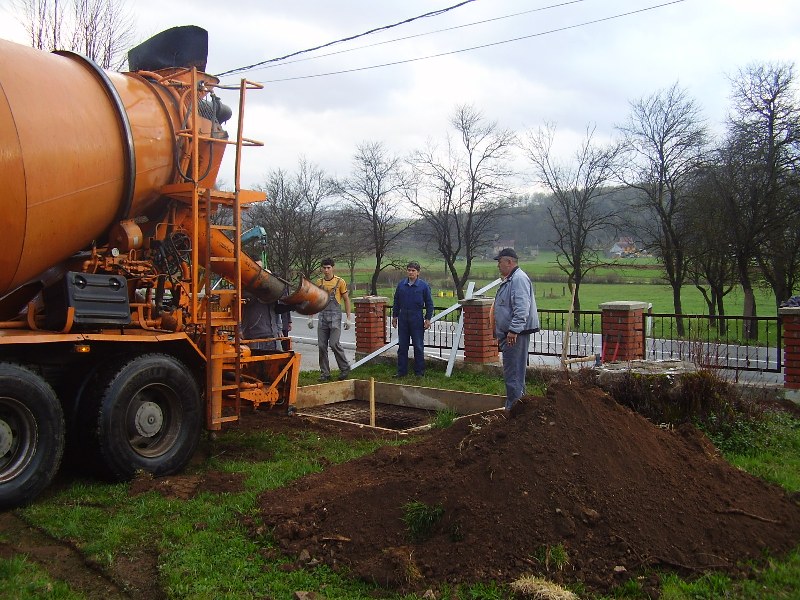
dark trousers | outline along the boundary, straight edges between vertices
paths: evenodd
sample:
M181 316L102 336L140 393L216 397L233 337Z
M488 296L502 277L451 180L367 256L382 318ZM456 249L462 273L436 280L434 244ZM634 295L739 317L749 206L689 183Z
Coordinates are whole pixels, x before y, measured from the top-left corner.
M408 361L409 339L414 349L414 371L416 375L421 376L424 374L425 365L424 360L424 322L421 315L401 315L398 319L398 358L397 371L399 375L406 375L408 371Z

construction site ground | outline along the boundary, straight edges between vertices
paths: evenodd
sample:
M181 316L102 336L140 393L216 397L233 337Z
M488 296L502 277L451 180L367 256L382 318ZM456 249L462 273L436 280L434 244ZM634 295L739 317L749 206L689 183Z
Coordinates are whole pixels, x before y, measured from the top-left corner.
M620 405L597 388L564 381L552 384L546 397L527 397L521 414L508 421L496 411L458 420L448 429L429 431L410 444L383 447L377 452L303 478L286 487L259 495L260 512L246 524L256 537L271 529L281 551L297 559L293 569L320 562L389 588L424 591L445 582L511 581L524 574L539 574L561 583L582 582L587 591L604 592L631 577L656 594L659 572L669 571L692 577L709 569L746 577L750 562L786 552L800 544L800 506L798 498L730 466L694 427L660 428ZM28 527L12 512L0 513L0 527L6 534L0 545L0 558L23 553L90 598L166 598L159 586L156 556L120 556L110 574L85 561L77 549ZM200 470L197 474L160 479L140 478L130 484L131 495L153 490L173 498L189 498L202 491L221 493L243 490L243 478L234 474ZM286 417L282 410L248 413L235 428L291 432L300 429L352 438L393 435L389 433L302 417ZM411 540L402 516L409 501L443 509L441 518L427 539ZM261 460L265 457L242 447L219 447L220 441L207 441L196 456L200 463L223 450L241 460ZM548 551L560 547L566 552L567 564L548 560ZM68 486L68 472L54 484Z

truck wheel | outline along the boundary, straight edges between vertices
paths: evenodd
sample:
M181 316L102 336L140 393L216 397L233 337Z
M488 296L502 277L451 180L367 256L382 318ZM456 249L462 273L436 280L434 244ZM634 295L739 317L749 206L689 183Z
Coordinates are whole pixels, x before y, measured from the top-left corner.
M9 363L0 363L0 509L10 508L30 502L49 485L59 467L64 450L65 428L62 408L51 386L40 376L20 365Z
M120 363L100 374L99 383L93 404L94 414L93 425L88 437L99 457L100 469L114 480L128 480L138 471L145 471L157 475L173 474L182 470L190 461L198 445L203 421L199 391L195 380L186 366L171 356L159 354L147 354Z

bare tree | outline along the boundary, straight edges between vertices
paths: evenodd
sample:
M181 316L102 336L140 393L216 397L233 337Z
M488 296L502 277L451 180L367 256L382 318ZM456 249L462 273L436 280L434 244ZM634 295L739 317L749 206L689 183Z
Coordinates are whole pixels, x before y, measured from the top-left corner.
M301 202L302 212L294 228L296 239L296 253L295 264L297 269L307 277L319 270L322 260L336 252L338 232L331 218L331 208L325 205L335 192L335 184L321 168L308 162L305 158L301 158L295 180L295 187Z
M797 201L798 169L800 162L800 105L795 87L794 66L789 64L755 64L741 70L732 80L732 109L726 138L716 151L716 164L711 172L718 194L725 206L724 214L736 259L739 282L743 289L745 318L757 316L752 269L753 263L759 264L773 289L777 303L789 296L796 281L796 232L790 229L795 227L800 206ZM745 335L750 339L757 339L758 329L755 318L745 322Z
M688 277L703 296L707 306L710 326L717 328L720 334L727 332L727 324L724 318L726 313L723 299L734 289L737 280L735 255L727 231L727 221L724 204L714 188L711 178L706 175L698 178L690 195L688 210L688 220L692 225L687 239L688 257Z
M706 130L697 104L676 84L631 103L631 111L626 125L618 127L624 133L627 152L626 168L621 172L621 178L626 185L640 193L639 208L651 216L646 222L650 248L662 263L673 292L673 306L676 314L682 314L681 288L686 282L688 267L686 240L691 230L686 214L689 189L703 161L706 142ZM678 333L684 334L683 319L677 319Z
M106 69L119 70L126 62L126 53L133 44L134 39L131 13L127 10L124 0L72 0L74 29L70 47L90 58Z
M346 200L355 219L354 223L365 231L375 258L375 265L370 284L370 294L376 295L379 276L382 270L392 264L385 260L388 252L401 234L409 227L409 221L400 216L399 207L403 200L408 183L403 173L400 159L390 154L382 142L364 142L358 146L353 161L353 168L351 176L337 183L338 193Z
M293 229L302 211L300 198L291 185L291 175L282 169L269 171L264 185L255 186L260 190L266 192L267 202L259 203L249 206L243 211L243 222L246 228L260 226L265 229L266 239L248 246L249 254L260 254L263 249L267 259L266 264L271 271L283 277L288 277L293 270L294 258L297 254L296 237L293 233ZM259 247L262 242L264 247Z
M800 210L798 187L800 183L800 102L793 64L773 64L754 64L742 70L733 81L733 116L730 130L740 142L738 148L745 151L746 171L751 172L749 192L751 202L757 202L761 205L763 220L756 225L761 228L757 246L756 260L775 295L776 305L790 296L797 281L797 223Z
M560 163L554 155L553 146L556 129L555 124L549 123L536 130L528 133L523 143L523 148L534 169L535 176L550 189L553 199L548 209L556 234L555 244L559 251L557 261L561 270L567 275L570 289L574 293L575 326L580 324L580 285L585 275L603 262L593 238L616 227L620 216L611 208L600 203L615 172L620 146L615 144L603 147L593 143L594 127L587 127L585 138L569 164Z
M513 175L508 162L510 150L517 140L513 132L499 128L495 122L488 122L473 106L457 106L450 123L457 133L457 139L447 136L444 150L440 151L434 146L413 153L410 162L420 186L409 190L408 199L422 220L421 225L429 230L456 288L458 298L464 298L464 288L469 277L473 261L482 247L487 246L492 238L493 226L505 208L509 206L511 195L508 180Z
M800 285L800 215L795 214L787 217L780 227L772 228L768 231L759 247L759 251L756 260L762 276L773 292L777 308L781 302L791 297ZM799 203L800 199L796 198L794 202Z
M269 172L265 185L257 187L267 193L268 202L259 203L247 209L244 219L248 227L261 226L266 230L266 240L267 264L272 271L283 277L288 277L297 272L309 277L318 269L322 259L330 253L335 243L334 235L325 205L331 191L331 184L322 170L300 158L297 173L291 174L280 169Z
M125 0L14 0L14 6L19 20L26 29L33 47L47 51L68 50L80 53L94 61L103 68L117 70L123 67L126 61L126 52L134 43L133 18L127 7Z
M355 268L358 261L370 255L372 248L369 232L364 230L362 221L357 218L351 207L346 207L330 214L336 231L335 240L335 251L331 255L338 260L342 260L347 264L349 271L349 288L351 292L356 291Z
M53 50L62 48L62 24L64 20L64 4L58 0L14 0L14 7L18 19L25 29L29 37L31 46L41 50Z

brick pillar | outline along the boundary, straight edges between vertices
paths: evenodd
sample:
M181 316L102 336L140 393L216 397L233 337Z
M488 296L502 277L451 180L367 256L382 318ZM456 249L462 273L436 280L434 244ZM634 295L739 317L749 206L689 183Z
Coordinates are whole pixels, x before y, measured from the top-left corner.
M384 314L388 299L380 296L366 296L352 300L355 306L356 352L367 354L379 349L385 345L385 318Z
M643 314L648 307L648 303L631 301L614 301L600 304L602 327L603 360L607 362L616 361L623 361L644 359Z
M499 361L499 353L496 340L494 339L490 315L493 300L486 298L477 298L466 300L460 300L464 316L464 331L465 363L493 363Z
M787 307L785 308L779 308L778 313L782 321L782 332L784 348L784 387L791 389L800 389L800 308L794 307Z

